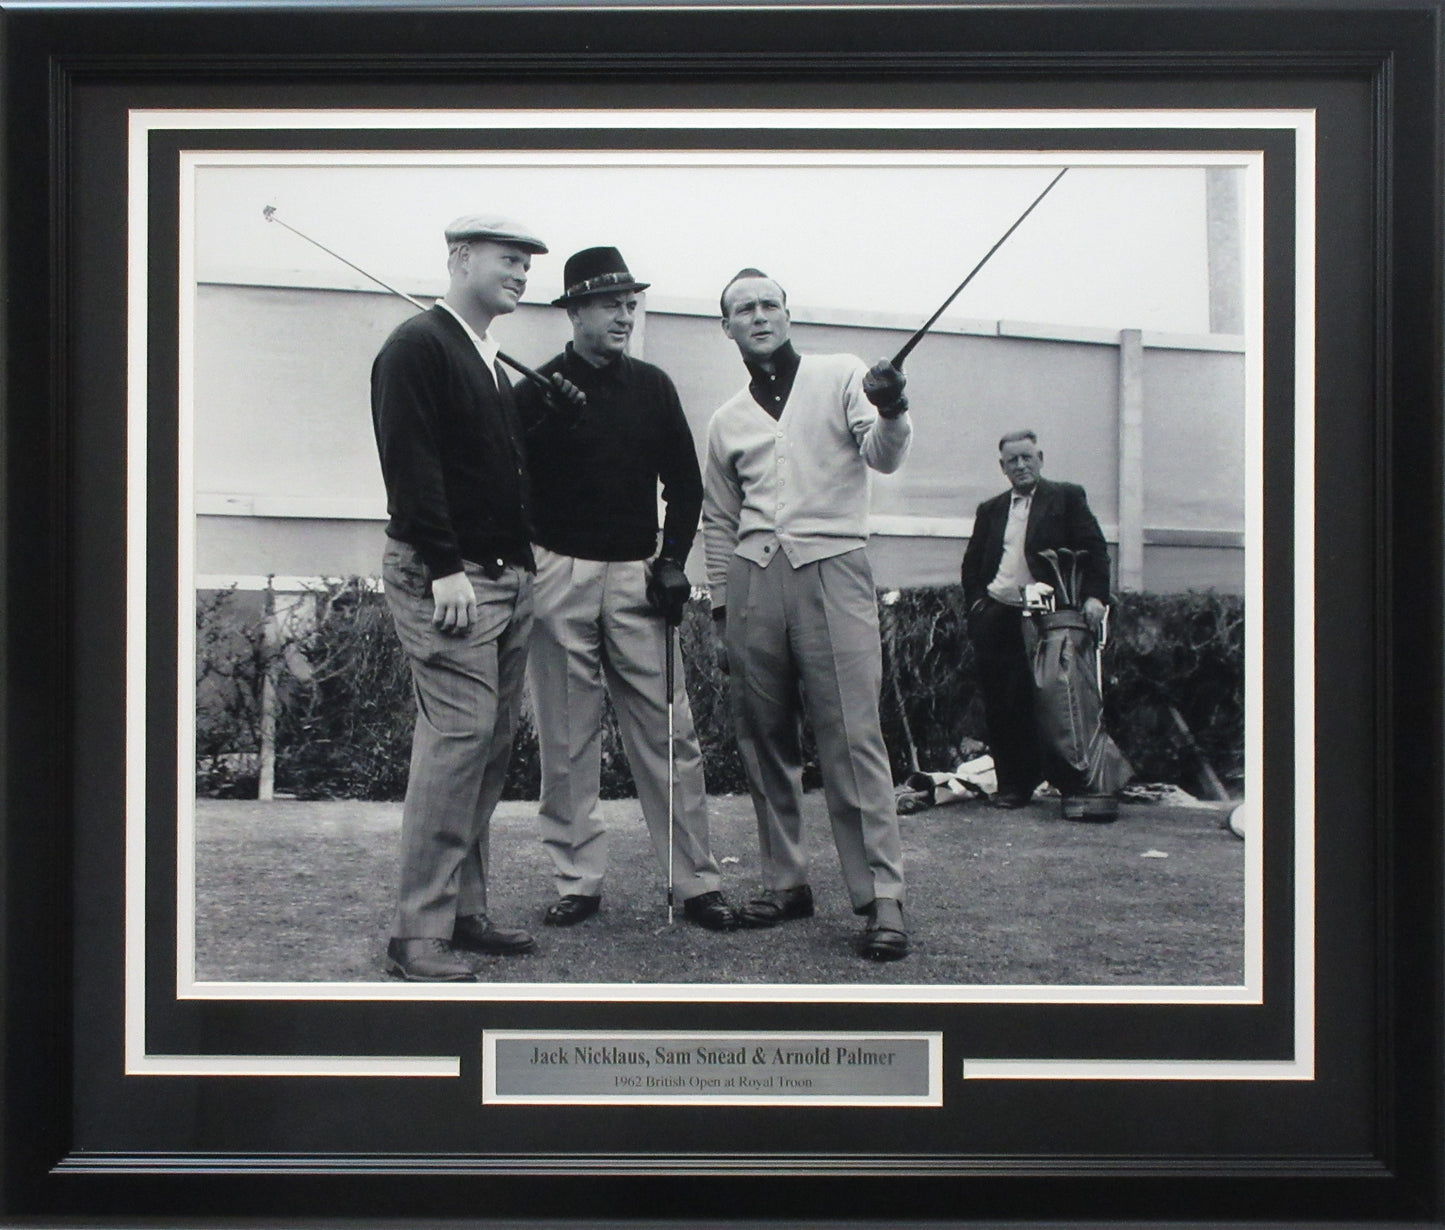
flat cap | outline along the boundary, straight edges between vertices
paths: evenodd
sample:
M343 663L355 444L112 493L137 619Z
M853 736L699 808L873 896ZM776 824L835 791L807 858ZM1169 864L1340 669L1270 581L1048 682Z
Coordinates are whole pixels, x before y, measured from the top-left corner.
M534 253L542 254L548 251L547 246L533 234L530 227L516 220L500 215L479 213L461 216L447 226L444 234L447 243L475 240L485 240L502 243L509 243L531 249Z

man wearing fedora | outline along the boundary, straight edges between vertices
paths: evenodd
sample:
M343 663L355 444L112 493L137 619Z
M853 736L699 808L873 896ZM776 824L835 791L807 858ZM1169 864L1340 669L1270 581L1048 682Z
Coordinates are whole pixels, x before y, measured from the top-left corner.
M474 981L477 973L462 952L509 956L533 950L531 935L494 926L487 913L488 825L501 792L520 706L532 612L532 574L527 477L520 425L513 396L488 330L493 318L514 311L526 284L532 256L548 249L525 225L496 215L460 217L447 228L449 286L442 300L394 329L373 362L370 400L389 515L383 567L386 599L411 669L417 712L402 823L398 907L385 963L389 974L413 981Z
M664 627L680 625L691 588L683 567L696 532L703 493L694 442L674 385L662 370L627 354L644 283L635 280L616 247L593 247L574 254L564 265L564 292L553 304L567 310L574 338L540 373L564 378L587 395L581 414L560 413L529 386L518 390L534 487L537 579L528 675L539 737L542 779L538 828L553 865L558 897L543 917L547 925L570 926L586 920L599 910L608 863L607 836L599 801L604 686L611 699L654 851L682 905L683 918L709 930L730 931L737 917L721 892L721 871L711 851L702 760L685 689L680 651ZM673 738L668 748L667 647L674 653ZM666 509L659 546L657 505L659 482ZM669 835L669 780L674 782L672 840Z
M750 380L710 420L705 475L704 536L713 612L730 686L737 738L757 816L765 891L738 909L744 927L769 927L814 914L802 828L802 761L798 728L804 708L812 726L834 840L853 912L867 918L858 951L870 959L891 960L908 955L901 846L889 759L880 728L881 649L875 589L866 551L870 470L892 473L904 462L911 436L903 374L885 360L868 370L855 356L799 354L790 342L790 315L782 286L756 268L737 273L720 295L723 333L737 346Z

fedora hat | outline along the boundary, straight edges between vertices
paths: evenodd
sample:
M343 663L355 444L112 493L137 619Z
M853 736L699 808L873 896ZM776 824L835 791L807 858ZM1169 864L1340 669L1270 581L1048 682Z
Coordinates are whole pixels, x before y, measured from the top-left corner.
M564 266L564 293L552 302L552 306L565 306L592 295L620 290L643 291L651 284L637 281L630 272L618 249L614 247L593 247L576 253L568 258Z

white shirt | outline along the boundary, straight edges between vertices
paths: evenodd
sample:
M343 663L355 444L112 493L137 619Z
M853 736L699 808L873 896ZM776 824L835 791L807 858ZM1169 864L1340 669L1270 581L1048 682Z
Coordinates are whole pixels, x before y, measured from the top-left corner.
M903 463L912 435L907 413L891 420L880 417L861 389L866 366L853 355L837 355L801 355L793 386L780 418L774 420L745 387L716 410L710 422L704 474L703 529L708 578L713 607L725 606L727 569L734 554L764 566L781 553L794 568L864 546L868 537L869 469L890 474Z
M1022 605L1022 588L1035 580L1030 571L1024 554L1024 544L1033 492L1022 493L1015 490L1011 494L1009 513L1004 535L1002 556L997 573L987 592L999 602L1017 606Z
M437 301L437 305L449 312L460 323L482 358L490 374L494 377L500 347L487 331L479 336L472 327L453 306L442 299Z

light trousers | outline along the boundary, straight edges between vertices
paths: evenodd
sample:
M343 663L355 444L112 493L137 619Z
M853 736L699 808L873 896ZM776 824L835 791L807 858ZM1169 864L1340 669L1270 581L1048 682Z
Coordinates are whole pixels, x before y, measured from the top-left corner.
M813 730L833 836L853 910L863 912L877 897L904 898L904 884L900 838L890 765L878 718L882 663L875 588L865 552L859 549L793 569L785 557L774 556L766 568L735 555L728 572L726 639L736 733L757 816L764 881L772 889L786 889L808 882L808 862L803 839L800 721L804 708Z
M608 866L607 834L599 802L604 688L610 698L657 862L666 871L669 859L668 816L669 764L664 619L647 604L645 561L608 562L580 559L536 548L538 570L528 676L540 746L542 781L539 815L539 835L552 860L557 894L600 895ZM685 687L681 652L674 635L672 877L679 901L720 888L721 873L710 847L702 758Z
M528 636L532 619L532 577L524 570L509 566L494 580L469 561L465 568L478 600L475 620L464 635L445 634L431 623L435 607L424 567L413 547L389 539L382 567L387 602L411 669L417 714L402 821L400 880L394 935L398 938L451 938L457 916L486 913L489 823L503 788L523 693Z

